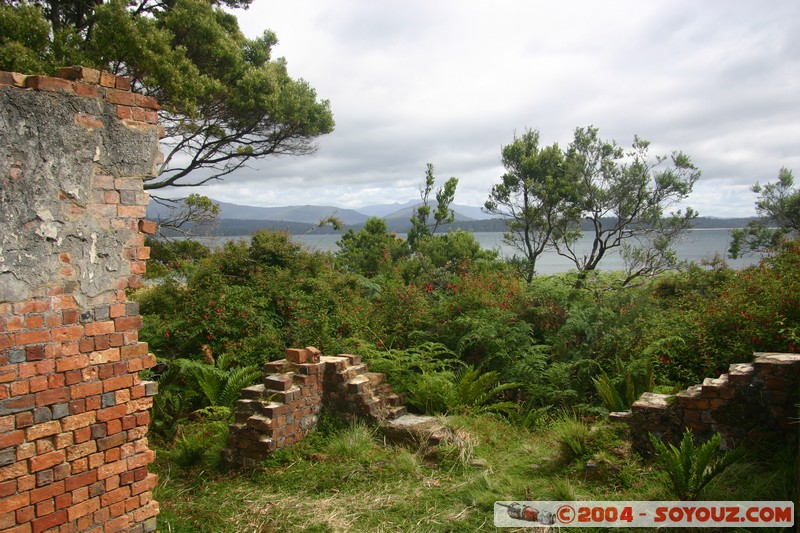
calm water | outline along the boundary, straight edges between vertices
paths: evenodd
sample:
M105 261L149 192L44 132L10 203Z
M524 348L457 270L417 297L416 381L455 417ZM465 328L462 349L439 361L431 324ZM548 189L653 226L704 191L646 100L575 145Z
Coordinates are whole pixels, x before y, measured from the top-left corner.
M711 259L717 254L725 258L730 241L730 229L696 229L690 231L676 247L679 259L698 263L704 259ZM553 251L545 251L537 261L537 274L553 274L572 270L573 264L567 259L560 256ZM521 254L516 250L503 243L502 232L477 232L473 234L477 242L485 249L498 250L502 257L508 258ZM334 252L338 250L337 242L341 235L313 234L293 235L293 239L313 249ZM603 270L619 270L623 268L623 263L617 252L606 256L601 264ZM757 263L758 257L747 257L739 260L727 260L730 267L739 268ZM227 237L199 239L212 246L228 240L248 239L245 237ZM585 236L579 243L579 250L588 252L591 247L591 240Z

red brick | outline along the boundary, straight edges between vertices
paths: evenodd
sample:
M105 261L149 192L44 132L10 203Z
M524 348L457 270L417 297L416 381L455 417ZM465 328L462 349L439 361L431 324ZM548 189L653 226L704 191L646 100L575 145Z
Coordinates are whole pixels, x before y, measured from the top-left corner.
M36 393L36 406L42 406L65 402L70 399L70 389L67 387L61 387L57 388L51 389Z
M131 90L131 81L130 77L126 76L117 76L115 82L115 88L120 90L129 91Z
M36 361L40 361L46 357L46 351L44 345L38 344L40 345L30 345L26 346L25 351L25 357L28 362Z
M56 360L56 372L65 372L82 369L89 365L89 358L85 353L70 357L63 357Z
M61 315L56 313L51 313L46 316L45 324L49 328L53 328L61 326L63 324Z
M53 498L64 493L65 489L63 480L30 491L30 503L33 504L49 499Z
M30 393L30 380L24 380L22 381L16 381L10 384L10 396L18 396L25 395Z
M73 341L80 340L83 336L84 330L83 326L75 325L51 329L51 338L53 342L58 342Z
M67 511L69 515L69 520L74 521L80 518L96 511L100 508L100 497L95 497L77 504L73 504Z
M57 434L61 431L61 424L56 420L46 422L34 425L26 430L26 440L31 441Z
M85 399L78 399L70 402L68 406L70 414L74 415L81 414L85 413L87 411L86 407L86 403Z
M101 406L101 395L87 397L85 401L85 407L87 411L91 411L99 409Z
M70 386L79 383L83 380L82 373L78 370L71 370L73 371L68 371L64 373L65 379L65 385Z
M32 331L17 333L14 336L14 341L16 346L22 346L34 344L45 343L50 341L50 330L40 330L38 331Z
M101 505L105 507L124 500L130 496L131 489L127 486L122 486L104 494L100 498Z
M145 426L149 425L150 421L150 416L149 411L144 411L144 412L137 414L136 418L137 426Z
M56 449L61 449L74 444L74 434L71 432L66 432L64 433L60 433L55 436L54 442Z
M34 422L32 411L25 411L27 412L17 413L15 423L17 428L21 429L27 427L32 426Z
M92 85L85 83L77 83L77 81L74 85L75 94L83 97L92 98L98 99L100 94L97 85Z
M17 485L16 480L11 480L0 483L0 498L8 496L17 493ZM133 472L130 472L131 480L133 480Z
M127 460L128 469L133 470L140 467L146 466L152 463L155 459L155 453L151 449L146 451L129 458Z
M91 437L91 429L88 427L84 427L78 429L73 432L74 439L74 443L79 444L88 441Z
M104 533L112 533L124 531L128 530L131 523L131 516L124 514L122 516L118 515L112 520L107 521L104 526ZM124 505L121 509L121 512L124 512Z
M95 381L91 382L84 382L73 385L70 388L71 397L75 399L102 394L103 390L103 383L100 381Z
M57 75L60 78L69 80L80 81L89 84L98 84L100 81L100 71L94 69L78 66L71 66L59 68Z
M86 336L90 336L103 335L115 332L113 321L103 321L101 322L95 322L89 323L84 326Z
M154 234L157 229L157 225L155 222L148 220L140 220L138 223L138 228L141 233L148 234Z
M159 105L154 97L137 94L135 94L136 105L143 108L147 108L157 110L161 109Z
M34 408L35 402L35 396L31 394L7 399L3 401L3 407L6 412L12 412L25 410Z
M66 448L66 457L67 461L73 461L77 459L91 455L97 451L97 446L96 441L90 439L89 441L71 446Z
M23 88L26 86L25 83L27 76L19 73L2 71L0 74L0 84L5 85L9 85L18 87Z
M62 356L67 357L76 355L80 353L78 341L68 341L54 347L56 351L54 356L58 358Z
M94 339L90 337L85 337L80 340L79 344L79 348L80 352L85 353L89 352L94 351Z
M129 374L115 377L109 378L103 381L103 392L110 392L130 387L133 381L133 376Z
M24 329L24 316L12 316L5 320L5 329L10 332L17 331Z
M21 444L24 440L24 431L20 430L16 430L9 433L4 433L0 434L0 449Z
M66 92L70 93L74 92L74 84L70 81L58 78L46 76L28 76L26 79L26 87L31 88L35 90L57 92Z
M29 464L30 472L33 473L49 468L62 463L65 461L65 454L64 450L57 450L52 452L37 456L29 459Z
M105 479L104 484L102 482L103 488L106 492L111 491L121 486L121 475L113 475ZM97 484L100 485L100 483Z
M35 504L36 516L41 517L52 514L55 510L55 504L54 499L49 499ZM27 518L32 520L32 515Z
M138 122L145 122L146 119L145 110L137 107L135 107L131 109L131 111L132 119Z
M92 352L89 357L90 357L90 364L95 365L105 365L103 364L119 361L120 357L120 348L109 348L104 350Z
M142 325L142 318L139 316L124 316L124 317L115 318L114 322L116 331L136 330L140 329Z
M129 91L123 91L115 89L108 89L105 94L105 100L110 103L123 105L130 106L135 106L136 104L134 94Z
M110 73L105 71L101 71L100 74L99 84L104 87L111 88L116 87L116 76Z
M87 427L96 422L96 412L90 411L65 417L61 421L63 431L69 431Z
M49 515L36 519L31 522L33 533L40 533L49 529L67 522L68 519L67 510L60 510Z
M121 432L123 428L122 420L129 417L127 416L122 419L117 419L111 420L106 423L106 434L111 435L116 434Z
M44 326L44 315L32 315L25 318L25 327L28 329L36 329L40 328Z
M68 309L77 309L78 305L73 296L69 295L65 295L57 295L52 297L52 308L61 310Z
M150 500L144 505L138 509L133 513L133 518L135 522L141 522L147 519L157 515L159 510L158 503L154 501Z
M97 420L101 422L105 422L114 419L121 418L127 414L127 405L120 405L118 406L111 407L97 411Z
M103 464L97 468L98 480L102 480L112 476L121 474L121 473L126 471L127 467L126 461L125 459Z
M61 312L61 320L64 325L77 324L79 320L79 312L75 309L63 309Z
M107 336L108 343L112 347L120 347L124 345L124 333L114 333Z
M65 376L61 372L56 374L52 374L47 377L48 381L48 387L54 389L54 388L63 387L65 383Z
M65 481L65 487L67 491L72 491L80 487L87 486L97 481L97 470L91 470L81 474L68 477Z
M106 462L109 463L121 460L121 451L119 447L115 448L112 448L105 451L104 457ZM117 485L118 487L118 480Z
M148 344L144 342L140 342L133 345L124 346L120 348L121 359L127 359L137 357L144 357L148 355Z
M30 504L30 493L24 493L2 498L0 501L0 515L12 512L18 509L26 506Z
M4 348L8 348L13 346L13 335L9 333L4 333L0 333L0 349Z
M57 510L69 508L72 504L72 495L69 493L59 495L55 499L55 506Z

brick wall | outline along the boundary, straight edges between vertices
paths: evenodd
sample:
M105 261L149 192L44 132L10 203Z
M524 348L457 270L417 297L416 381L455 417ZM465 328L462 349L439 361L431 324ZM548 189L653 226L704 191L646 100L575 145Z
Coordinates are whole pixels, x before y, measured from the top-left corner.
M126 288L140 286L149 252L143 238L156 228L142 220L149 197L143 190L143 178L153 175L158 159L157 103L152 99L131 92L129 79L78 67L62 69L58 77L30 76L0 71L0 532L154 531L158 506L151 494L157 478L147 470L155 455L148 447L147 429L155 384L140 380L139 371L154 365L154 358L137 338L141 322L137 305L126 298Z
M646 393L633 404L630 412L611 414L630 421L634 447L645 456L652 453L648 432L675 444L679 442L685 429L690 429L701 441L718 432L722 435L722 447L731 448L745 442L760 445L772 442L797 442L800 431L800 354L756 353L753 363L731 364L729 372L717 378L708 378L700 385L695 385L674 395Z
M347 419L364 419L374 423L404 415L407 409L400 405L402 398L393 392L381 373L369 372L358 355L342 354L335 356L323 356L314 346L304 349L288 349L285 359L264 364L263 383L244 389L234 411L235 421L229 428L228 445L223 453L226 461L233 466L253 466L264 460L276 449L297 442L316 426L320 412L324 408Z

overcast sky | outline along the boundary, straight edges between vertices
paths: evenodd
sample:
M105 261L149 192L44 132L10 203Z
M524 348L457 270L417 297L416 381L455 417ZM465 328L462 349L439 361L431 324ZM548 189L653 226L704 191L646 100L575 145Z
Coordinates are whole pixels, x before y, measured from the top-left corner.
M310 157L263 160L200 192L222 201L261 206L318 204L351 207L417 199L428 161L434 164L439 184L452 175L460 179L455 203L481 206L503 172L500 149L527 128L540 130L542 143L568 146L576 126L599 126L601 137L629 147L635 134L652 142L652 153L686 152L703 174L687 204L707 216L752 215L755 196L747 189L754 181L774 181L781 167L792 168L800 181L800 2L794 0L755 2L751 0L547 1L408 0L396 1L342 0L255 0L249 11L238 11L240 26L250 38L270 28L280 39L274 55L286 58L291 76L306 79L331 106L337 124L334 132L320 139L318 153Z

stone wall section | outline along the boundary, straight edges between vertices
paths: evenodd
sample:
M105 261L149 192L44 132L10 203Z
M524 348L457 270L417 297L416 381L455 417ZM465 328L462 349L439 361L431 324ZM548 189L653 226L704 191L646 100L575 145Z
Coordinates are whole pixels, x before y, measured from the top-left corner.
M722 436L722 448L731 448L743 442L760 443L797 441L800 429L800 354L756 353L753 363L731 364L729 372L717 378L706 378L701 385L695 385L674 395L646 393L632 405L629 413L612 413L613 417L630 421L634 446L644 456L652 453L648 432L676 445L687 427L702 441L719 432Z
M158 106L154 99L130 92L130 79L73 66L52 77L0 72L0 533L155 531L158 506L151 494L157 478L147 470L155 455L148 445L147 430L155 383L141 381L138 372L155 364L155 358L137 337L142 322L136 304L127 300L126 289L140 287L150 249L144 246L145 235L155 230L153 223L142 221L149 198L143 188L143 179L154 174L159 160L157 114Z
M271 362L264 365L263 383L243 389L234 413L235 421L229 428L228 445L223 454L227 463L238 466L253 466L264 460L275 450L298 441L316 427L320 412L324 408L350 420L363 419L375 424L404 415L406 410L399 395L392 392L382 373L369 372L358 355L342 354L335 356L324 356L314 347L304 349L290 349L286 351L286 359Z

